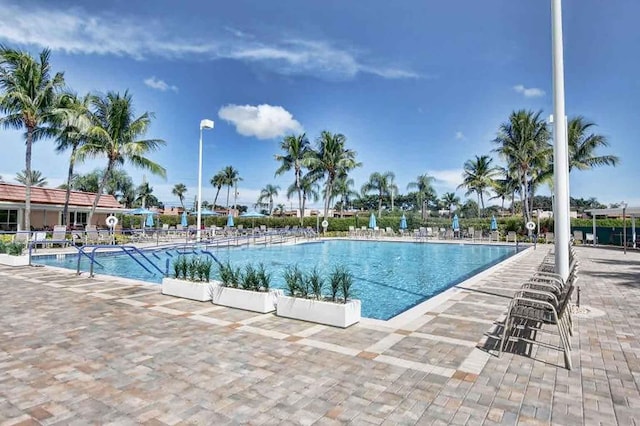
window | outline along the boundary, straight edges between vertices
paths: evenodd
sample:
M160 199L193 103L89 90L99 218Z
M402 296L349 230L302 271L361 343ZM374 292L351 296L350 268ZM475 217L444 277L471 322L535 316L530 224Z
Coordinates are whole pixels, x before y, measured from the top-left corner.
M0 209L0 231L17 231L18 217L18 210L4 210Z
M88 213L84 212L74 212L73 221L74 226L85 226L87 223Z

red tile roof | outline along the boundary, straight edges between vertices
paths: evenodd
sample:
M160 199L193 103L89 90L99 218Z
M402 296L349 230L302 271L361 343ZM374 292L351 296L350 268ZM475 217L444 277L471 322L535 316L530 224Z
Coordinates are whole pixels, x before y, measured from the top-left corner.
M37 204L44 204L63 205L65 201L66 190L62 189L46 188L32 186L31 191L31 202ZM25 186L16 184L0 183L0 202L4 201L13 202L24 202L25 198ZM69 205L76 206L91 207L95 197L95 193L82 192L78 191L71 191ZM103 194L100 198L98 205L101 208L108 208L119 209L123 206L116 200L114 196Z

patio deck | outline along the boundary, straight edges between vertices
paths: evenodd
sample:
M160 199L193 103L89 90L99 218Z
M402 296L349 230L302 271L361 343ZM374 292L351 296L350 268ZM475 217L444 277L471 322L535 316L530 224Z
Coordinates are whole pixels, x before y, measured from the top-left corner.
M541 245L476 280L460 285L419 312L387 322L369 320L345 330L163 296L157 286L108 277L90 278L48 268L0 268L0 424L77 424L98 423L129 424L215 424L238 423L267 424L504 424L638 424L640 420L640 253L579 247L581 300L592 312L575 316L573 371L564 370L562 353L542 347L522 348L522 354L506 353L499 360L495 355L494 340L486 336L503 315L511 293L539 263L549 248Z

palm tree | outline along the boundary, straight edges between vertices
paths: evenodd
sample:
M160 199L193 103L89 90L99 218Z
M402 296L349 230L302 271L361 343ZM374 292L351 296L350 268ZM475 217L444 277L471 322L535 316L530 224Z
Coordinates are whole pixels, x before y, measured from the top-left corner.
M147 208L147 199L151 197L153 193L153 189L148 182L143 182L136 190L136 197L135 201L143 208Z
M0 45L0 110L5 116L0 119L0 124L5 128L26 129L25 175L30 178L31 174L32 145L35 141L54 134L54 128L53 110L56 104L58 93L64 85L64 78L63 73L57 73L51 78L51 69L49 61L50 50L46 49L39 54L38 60L34 59L29 53L13 49ZM31 180L27 179L25 186L25 207L24 224L27 231L31 229L30 223L31 205Z
M114 168L128 163L134 166L148 170L153 173L162 177L166 177L166 170L162 167L145 156L166 144L162 139L137 139L145 135L154 116L151 112L146 112L134 119L132 96L126 91L122 95L115 92L110 92L103 96L96 97L92 102L91 125L89 129L87 142L77 151L77 159L83 160L88 157L107 157L107 165L91 208L87 223L91 225L91 220L98 204L101 195Z
M550 157L552 152L549 142L549 132L545 121L541 117L541 111L536 112L521 110L512 112L508 121L500 125L498 134L494 141L498 146L495 150L501 157L507 161L507 168L510 175L515 177L520 188L520 195L522 202L525 221L531 221L531 210L530 201L532 202L536 184L544 174L548 174Z
M279 204L276 206L276 210L279 212L279 216L284 216L285 211L285 207L286 208L284 204Z
M233 166L226 166L221 172L224 177L224 184L228 187L227 196L227 209L229 212L229 200L231 186L232 187L236 186L239 181L242 181L242 178L240 178L239 173L237 169L233 168Z
M498 172L502 174L502 178L494 179L493 184L493 189L496 194L495 196L490 198L490 200L495 199L501 199L501 211L504 212L504 205L506 197L510 197L511 201L511 213L513 213L515 194L518 190L518 182L514 178L510 176L507 169L501 167Z
M220 171L212 177L210 181L211 185L215 187L216 189L216 193L213 204L213 208L215 209L220 190L225 185L226 179L224 172L225 171Z
M336 197L340 197L341 209L340 216L344 218L344 209L349 205L352 198L360 196L353 188L354 184L354 180L346 176L342 176L337 179L334 186L334 192Z
M595 150L602 146L607 147L609 144L605 136L591 133L589 135L590 128L595 126L593 122L588 122L583 116L578 116L569 120L568 125L569 166L569 172L574 168L580 170L587 170L594 167L607 165L616 166L619 162L619 158L613 155L595 156Z
M67 178L65 200L62 216L62 224L69 224L69 203L77 151L86 141L87 130L90 124L89 117L90 105L94 97L90 94L87 94L80 99L76 94L70 92L61 95L59 107L55 111L57 120L59 121L59 130L56 142L56 152L61 153L71 148Z
M43 187L48 185L47 181L40 171L33 169L28 174L25 169L17 173L15 180L23 185L27 185L27 181L33 186L39 187Z
M280 175L287 171L293 169L295 177L295 185L297 189L299 208L302 209L302 191L300 183L302 175L303 160L310 154L310 144L305 133L297 136L291 135L285 137L281 143L280 147L284 151L285 155L275 155L275 159L281 163L280 167L275 171L275 176ZM301 225L303 224L303 214L301 213L300 217Z
M177 183L172 190L172 194L178 197L182 208L184 211L184 195L187 191L187 187L183 184L181 183Z
M346 138L343 134L333 134L327 131L323 131L317 141L317 151L313 151L303 162L315 175L325 177L324 204L324 218L328 216L329 205L333 196L333 190L335 183L337 177L347 175L349 171L362 165L355 160L357 154L355 151L345 148Z
M395 174L390 171L382 173L375 172L370 175L369 181L362 186L361 192L365 195L370 192L374 192L377 193L378 199L378 218L382 217L381 216L382 203L385 197L391 196L391 185L393 185L393 179L395 178Z
M448 217L451 218L451 206L458 206L460 203L460 198L455 195L456 194L452 192L448 192L443 194L441 199L442 201L443 206L448 209L449 212Z
M457 188L467 188L466 197L475 191L477 195L480 208L480 216L483 217L484 205L484 194L488 193L487 189L493 187L494 177L498 174L498 169L491 165L493 159L486 155L479 156L475 155L475 160L469 160L464 163L463 182Z
M421 211L421 215L422 219L425 219L425 212L424 207L425 201L431 198L434 198L436 193L433 187L433 183L436 179L426 173L417 177L416 181L410 182L407 186L407 190L413 189L417 189L417 200L420 205Z
M304 213L306 206L306 201L310 200L313 202L317 202L320 197L320 187L317 181L317 176L311 173L307 173L301 177L300 182L300 187L302 194L301 217L304 217ZM287 192L287 198L289 199L295 194L297 194L298 189L294 183L288 187Z
M261 191L260 195L257 201L258 205L262 203L266 200L268 200L269 214L272 215L273 213L273 197L278 196L278 192L280 188L278 185L267 184Z

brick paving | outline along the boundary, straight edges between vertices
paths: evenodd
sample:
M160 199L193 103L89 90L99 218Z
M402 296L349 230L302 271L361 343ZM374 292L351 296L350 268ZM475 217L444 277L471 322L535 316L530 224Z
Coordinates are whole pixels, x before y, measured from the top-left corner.
M162 296L158 286L104 277L88 278L52 268L0 268L0 425L55 424L270 424L632 424L640 424L640 253L579 247L581 302L592 314L574 316L573 371L564 370L563 353L548 347L511 344L508 352L497 358L494 337L512 293L535 268L550 248L543 246L530 250L390 321L366 320L346 330ZM550 327L538 339L557 346L559 338Z

